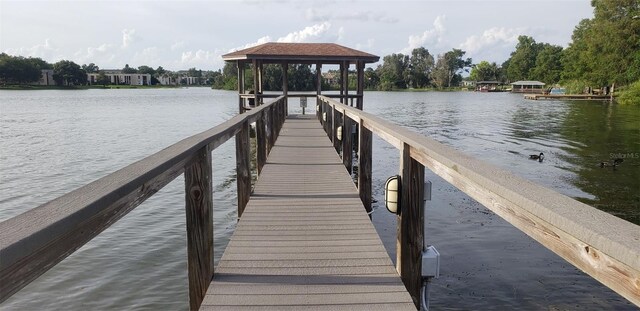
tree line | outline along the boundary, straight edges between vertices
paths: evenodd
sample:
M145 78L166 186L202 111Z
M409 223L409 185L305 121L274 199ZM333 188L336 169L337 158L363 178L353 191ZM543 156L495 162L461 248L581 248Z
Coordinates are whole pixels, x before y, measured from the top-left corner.
M514 50L508 59L501 64L485 61L474 63L471 58L465 58L466 51L455 49L434 56L426 47L416 48L407 55L400 53L384 56L380 66L365 69L365 88L369 90L391 90L457 87L465 79L473 81L497 81L505 83L521 80L538 80L550 85L562 84L571 92L580 92L586 87L627 86L640 94L640 2L636 0L592 0L591 4L594 8L594 17L582 20L574 29L571 41L567 48L537 41L531 36L520 36ZM98 73L98 84L106 84L110 82L98 66L92 63L80 66L71 61L65 60L50 64L39 58L12 56L2 53L0 57L0 84L23 84L36 82L40 79L42 69L53 69L54 79L59 85L86 85L87 73ZM198 84L205 84L217 89L235 90L237 86L237 69L234 63L226 63L224 67L216 71L204 71L192 68L187 71L187 76L196 78ZM290 65L288 69L289 89L293 91L315 90L316 76L309 65ZM186 84L183 73L168 71L159 66L155 69L149 66L131 67L127 64L121 71L125 73L142 73L152 75L152 84L157 84L160 77L176 79L180 84ZM264 66L263 82L266 90L281 91L282 67L268 64ZM328 81L323 79L323 89L339 89L340 74L335 71L328 72L338 78ZM252 70L247 69L245 76L247 89L253 89ZM349 72L349 87L354 90L356 81L355 72ZM469 73L469 77L463 78L464 73Z
M416 48L407 55L400 53L384 56L382 63L375 68L366 68L365 73L365 88L371 90L391 90L433 88L444 88L458 86L465 79L472 81L498 81L502 83L508 83L520 80L536 80L551 85L561 84L573 92L580 92L586 87L596 88L613 85L620 86L640 85L640 2L636 0L592 0L591 4L594 8L594 17L582 20L574 29L571 42L567 48L543 42L538 42L531 36L519 36L517 43L509 58L501 64L485 61L474 63L471 58L465 58L466 51L454 49L435 56L425 47ZM309 65L289 66L289 90L313 89L316 79ZM236 69L233 63L227 63L214 81L214 88L227 89L237 89ZM281 90L281 67L273 65L265 65L264 71L265 90ZM323 81L323 89L339 88L338 82L330 85ZM355 88L355 72L350 72L350 88ZM306 80L292 82L294 76ZM251 78L251 69L244 75ZM469 77L463 78L465 72L469 72ZM252 79L248 78L248 85L252 85Z
M64 86L76 86L88 84L87 74L92 73L97 73L96 83L99 85L107 85L112 83L109 77L94 63L79 65L72 61L68 60L62 60L52 64L45 61L40 58L32 57L12 56L5 53L0 53L0 84L7 85L16 85L37 83L42 78L42 70L53 70L53 79L57 85ZM126 74L133 74L138 73L151 75L151 84L155 85L160 83L160 77L171 78L179 84L188 84L185 77L195 77L196 84L207 85L212 85L216 74L220 75L220 71L207 71L199 70L194 67L182 72L165 70L161 65L154 69L149 66L143 65L136 68L127 64L120 70Z

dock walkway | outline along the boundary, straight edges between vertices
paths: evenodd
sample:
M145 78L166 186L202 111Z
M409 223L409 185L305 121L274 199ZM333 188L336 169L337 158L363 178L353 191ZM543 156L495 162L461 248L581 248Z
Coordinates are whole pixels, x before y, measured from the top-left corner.
M287 310L415 310L412 300L396 271L360 200L357 190L330 141L315 118L309 115L288 117L262 171L249 202L215 271L215 275L200 308L202 310L244 310L248 309Z

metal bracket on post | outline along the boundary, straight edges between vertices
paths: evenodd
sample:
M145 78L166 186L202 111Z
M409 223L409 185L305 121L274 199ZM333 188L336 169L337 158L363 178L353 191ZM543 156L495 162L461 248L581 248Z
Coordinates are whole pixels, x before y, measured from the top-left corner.
M432 185L431 181L427 180L426 180L424 184L424 195L423 199L426 203L426 201L431 201L432 197Z

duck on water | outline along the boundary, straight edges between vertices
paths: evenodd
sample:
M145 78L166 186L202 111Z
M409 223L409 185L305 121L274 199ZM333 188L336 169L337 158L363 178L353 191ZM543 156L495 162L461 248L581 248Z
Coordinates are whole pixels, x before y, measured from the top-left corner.
M536 154L531 155L530 154L529 159L535 160L539 160L537 161L542 162L544 159L544 155L541 151L540 153L536 155Z
M609 167L609 166L615 168L623 162L624 162L624 159L622 158L616 158L611 161L612 162L604 161L600 162L600 168Z

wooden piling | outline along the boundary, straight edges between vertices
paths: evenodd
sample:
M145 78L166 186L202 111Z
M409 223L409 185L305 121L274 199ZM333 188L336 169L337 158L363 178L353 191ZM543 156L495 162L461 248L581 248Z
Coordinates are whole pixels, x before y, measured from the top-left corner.
M236 135L235 139L236 145L236 161L237 187L238 205L237 209L238 219L240 218L249 200L251 192L251 185L250 158L249 125L247 121L245 121L242 126L240 131Z
M401 153L401 209L398 217L397 232L397 269L409 293L412 297L416 306L420 307L420 292L422 284L421 272L422 272L421 260L424 247L424 166L410 156L410 146L404 142Z
M359 142L358 163L359 161L358 170L358 188L360 197L365 208L369 214L372 209L372 134L371 130L363 126L364 121L361 120L359 131ZM369 217L371 218L370 213Z
M207 290L214 272L213 251L213 232L212 173L211 152L208 145L198 151L194 156L193 160L185 166L185 191L188 258L189 292L190 310L198 310Z

